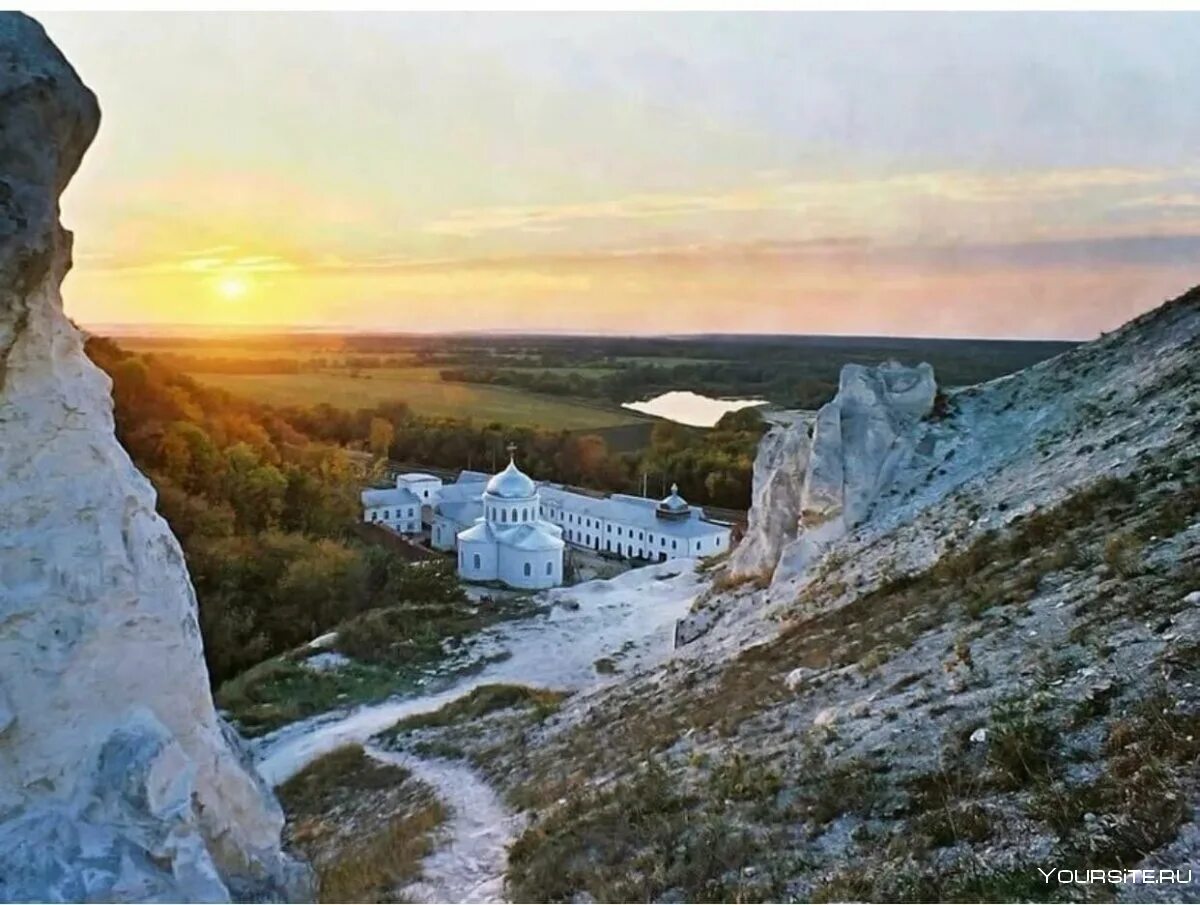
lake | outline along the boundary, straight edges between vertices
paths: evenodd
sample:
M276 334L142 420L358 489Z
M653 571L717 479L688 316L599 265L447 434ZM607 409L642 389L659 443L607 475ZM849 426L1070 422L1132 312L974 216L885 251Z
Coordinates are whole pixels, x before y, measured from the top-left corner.
M691 426L702 427L713 427L725 413L767 404L767 399L720 399L709 397L689 391L671 391L641 402L624 403L621 407Z

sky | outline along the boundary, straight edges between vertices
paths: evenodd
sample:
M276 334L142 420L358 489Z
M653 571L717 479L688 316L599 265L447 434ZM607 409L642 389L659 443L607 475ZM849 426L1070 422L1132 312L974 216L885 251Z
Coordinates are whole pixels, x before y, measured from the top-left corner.
M724 332L1090 338L1200 281L1200 14L586 14L45 13L40 21L101 101L102 128L62 202L64 224L75 232L75 267L63 286L67 313L84 325L219 325L400 331L486 330L661 334Z

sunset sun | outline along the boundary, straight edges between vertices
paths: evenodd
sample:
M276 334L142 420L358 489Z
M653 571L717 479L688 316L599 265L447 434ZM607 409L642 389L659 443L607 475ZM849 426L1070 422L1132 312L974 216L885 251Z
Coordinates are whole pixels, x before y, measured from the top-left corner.
M222 299L229 301L239 300L246 295L250 287L248 280L240 276L226 276L217 280L215 284L215 290Z

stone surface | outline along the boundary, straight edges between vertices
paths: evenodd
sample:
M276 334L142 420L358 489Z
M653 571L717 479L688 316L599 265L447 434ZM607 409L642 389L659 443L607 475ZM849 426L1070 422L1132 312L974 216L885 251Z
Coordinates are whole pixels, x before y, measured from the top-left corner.
M0 15L0 378L0 900L196 900L308 896L307 872L280 854L281 810L226 732L214 709L198 629L195 597L177 541L155 510L155 493L115 439L109 381L84 355L81 335L64 315L58 286L71 264L71 237L58 222L58 200L100 123L97 102L36 22L19 14Z
M937 388L933 370L927 363L912 368L889 362L874 368L855 364L844 366L835 398L821 408L812 422L801 418L775 427L764 437L755 460L752 503L747 534L732 558L731 570L736 576L783 571L786 578L804 569L822 550L868 517L873 504L914 449L919 421L931 412Z
M811 427L808 419L798 417L779 421L773 425L760 442L753 468L752 485L752 501L746 533L731 556L731 571L738 575L754 575L772 572L784 546L795 538L811 444L809 436Z

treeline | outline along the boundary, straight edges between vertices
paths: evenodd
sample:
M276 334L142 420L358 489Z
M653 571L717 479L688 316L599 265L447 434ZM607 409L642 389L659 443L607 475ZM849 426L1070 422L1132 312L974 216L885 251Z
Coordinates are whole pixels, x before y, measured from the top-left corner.
M796 374L797 365L773 366L736 362L709 362L668 365L625 363L610 370L546 370L474 367L442 369L438 374L443 381L505 386L551 395L593 399L618 404L642 399L672 390L688 390L716 397L750 397L766 399L784 407L816 409L836 393L839 369L835 368L819 376Z
M969 385L1011 373L1071 347L1070 343L1008 341L814 337L732 337L669 341L577 338L576 354L568 363L552 337L537 355L440 370L441 380L514 387L534 392L623 403L673 390L689 390L716 397L749 397L765 399L785 408L817 409L835 395L842 366L848 363L875 365L890 359L931 362L942 386ZM661 363L645 357L650 353L666 356ZM696 360L671 362L671 354ZM613 356L622 351L631 357ZM631 355L640 348L642 357Z
M158 491L158 507L181 542L197 594L205 652L214 686L270 656L291 648L363 611L458 593L452 571L414 567L353 539L347 530L359 517L358 492L367 476L357 455L309 436L276 411L200 385L156 358L126 353L110 341L94 338L87 342L88 355L112 377L117 432L121 442Z
M337 368L351 370L363 370L406 367L412 362L408 359L397 357L365 356L360 355L329 358L322 356L314 356L305 358L283 357L224 356L200 356L168 352L154 353L155 358L166 366L191 373L248 374L293 374Z
M765 425L757 412L750 408L726 415L713 430L701 430L665 421L655 425L648 449L630 452L614 452L601 434L544 430L491 423L479 425L468 419L444 419L415 416L404 403L399 403L351 412L325 404L304 408L279 408L278 414L307 435L341 446L366 446L379 457L447 469L499 470L507 461L506 445L513 442L523 470L539 479L609 491L640 492L644 484L653 495L675 482L692 503L735 509L748 509L753 459Z

